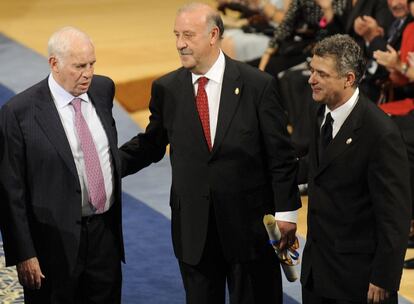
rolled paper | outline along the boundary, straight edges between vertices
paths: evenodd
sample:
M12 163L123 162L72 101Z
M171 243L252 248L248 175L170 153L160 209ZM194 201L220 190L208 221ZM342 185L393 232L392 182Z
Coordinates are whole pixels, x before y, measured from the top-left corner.
M299 247L298 239L296 238L295 242L290 248L286 250L280 251L278 246L281 236L281 234L274 216L269 214L264 216L263 221L264 225L269 237L269 242L272 246L274 250L280 261L281 266L286 277L288 281L293 282L298 279L298 274L296 270L295 266L299 264L299 254L297 250Z

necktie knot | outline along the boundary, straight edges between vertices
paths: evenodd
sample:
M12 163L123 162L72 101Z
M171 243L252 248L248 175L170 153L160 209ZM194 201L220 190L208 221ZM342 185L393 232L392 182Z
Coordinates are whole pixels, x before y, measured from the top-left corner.
M326 116L324 125L328 124L332 125L333 119L330 112L326 115Z
M71 102L71 103L74 108L75 112L80 112L81 110L81 103L82 99L80 98L74 98Z
M205 86L209 80L207 77L201 77L198 79L198 83L199 89L204 89Z

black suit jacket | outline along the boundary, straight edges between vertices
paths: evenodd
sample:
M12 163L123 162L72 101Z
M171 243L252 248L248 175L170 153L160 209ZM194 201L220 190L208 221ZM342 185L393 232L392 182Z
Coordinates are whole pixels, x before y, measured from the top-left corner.
M0 180L6 195L1 198L2 210L2 231L6 261L8 267L35 256L39 259L41 268L46 277L53 280L62 279L74 268L78 254L81 224L81 191L78 176L69 143L49 89L46 79L12 98L0 111ZM94 76L88 93L105 130L109 142L114 169L114 187L115 203L112 207L119 237L119 247L122 257L123 253L121 222L121 202L120 163L117 146L117 132L111 112L114 94L114 83L108 77Z
M388 117L369 100L360 95L359 100L334 139L329 145L320 164L318 164L317 147L319 132L316 112L313 113L314 131L311 140L308 162L301 161L301 173L308 172L309 193L307 242L304 250L301 277L302 284L308 284L312 272L315 291L324 296L336 299L345 299L357 301L366 301L369 282L391 291L398 291L406 246L411 214L411 204L409 170L406 150L397 126Z
M255 258L265 250L267 237L262 221L263 215L277 211L295 210L301 206L295 180L296 165L286 127L286 117L280 105L273 78L245 64L234 61L226 57L216 135L211 153L209 152L197 112L191 74L188 70L181 68L156 80L153 84L150 105L150 122L144 134L140 134L121 147L123 174L130 174L151 163L157 161L164 155L166 145L170 143L170 154L172 169L171 205L172 211L172 233L174 249L177 258L189 264L197 264L201 258L206 238L211 203L214 208L217 227L225 256L232 261L244 261Z

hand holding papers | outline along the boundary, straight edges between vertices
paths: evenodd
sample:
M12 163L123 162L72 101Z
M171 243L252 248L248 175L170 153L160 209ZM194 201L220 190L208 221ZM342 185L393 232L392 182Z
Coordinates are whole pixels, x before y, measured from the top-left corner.
M263 222L269 237L269 242L273 247L280 261L283 270L288 281L292 282L298 279L298 275L294 266L299 263L299 254L296 250L300 247L297 239L297 237L294 244L290 248L286 250L280 251L278 246L281 235L280 231L278 227L275 219L273 215L264 215Z

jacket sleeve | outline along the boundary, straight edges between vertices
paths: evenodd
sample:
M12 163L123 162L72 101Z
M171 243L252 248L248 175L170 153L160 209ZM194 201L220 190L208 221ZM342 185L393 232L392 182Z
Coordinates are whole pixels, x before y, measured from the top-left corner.
M24 138L15 114L8 105L4 105L0 111L0 181L3 191L0 203L2 212L1 214L3 242L7 266L14 265L29 258L37 256L32 238L29 222L29 199L27 190L26 161Z
M371 283L391 291L396 291L398 289L402 272L402 266L406 249L411 215L411 196L409 183L410 179L408 168L409 166L405 146L396 127L390 131L383 134L377 143L377 147L369 162L368 175L369 190L374 206L376 228L377 244L372 266Z
M280 103L280 99L276 89L276 83L272 77L268 82L261 96L261 100L258 106L258 112L261 130L266 151L266 155L271 182L274 196L275 210L278 212L291 211L296 210L301 207L301 203L296 180L297 170L297 161L295 157L293 147L287 129L287 118Z
M161 160L166 150L166 146L168 143L167 133L163 126L163 106L162 108L163 96L162 89L155 81L152 86L151 98L149 107L150 111L150 121L144 133L139 134L120 147L120 155L122 167L122 175L123 177L134 173L146 167L152 163Z

